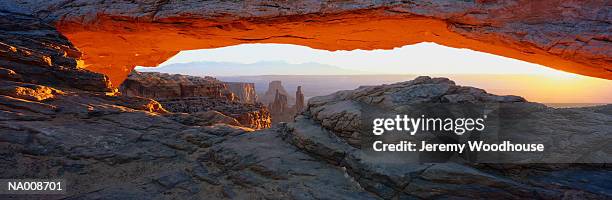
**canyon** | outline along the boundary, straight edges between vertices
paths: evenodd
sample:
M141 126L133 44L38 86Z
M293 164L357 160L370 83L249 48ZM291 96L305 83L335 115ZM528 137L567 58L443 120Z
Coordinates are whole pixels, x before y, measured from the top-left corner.
M268 107L270 111L272 118L272 123L277 124L281 122L291 122L297 114L304 110L304 95L301 90L301 86L297 86L296 92L294 96L289 95L283 86L281 81L275 81L270 81L268 88L263 96L262 101L264 103L268 102Z
M253 83L233 82L225 82L228 86L230 91L236 95L240 102L249 103L255 103L259 101L258 98L257 94L255 90L255 84Z
M257 131L236 125L236 121L211 113L178 114L169 113L156 101L142 97L112 96L102 93L51 87L42 85L4 80L0 81L0 105L2 112L0 123L0 152L3 156L0 165L7 170L0 171L0 177L62 177L70 181L70 192L55 198L79 199L188 198L222 199L265 198L315 199L329 198L344 199L451 198L501 198L514 199L525 198L548 199L574 198L581 199L605 199L610 197L608 182L611 170L604 164L516 164L398 163L367 155L359 144L363 137L358 132L364 105L397 108L427 102L473 102L508 103L514 106L515 117L536 116L555 120L538 120L531 133L546 142L565 137L564 133L576 134L580 140L561 146L568 152L586 148L593 149L592 155L585 157L576 153L572 159L589 159L595 163L610 158L605 142L611 139L612 105L582 108L554 109L513 96L497 96L476 88L460 86L445 78L419 77L413 80L387 85L361 87L311 99L302 113L289 123L280 123L271 128ZM515 128L509 130L524 133L524 129Z
M154 66L181 50L224 46L242 43L265 42L291 43L331 50L362 48L366 49L387 48L424 41L431 41L454 47L463 47L515 58L585 75L610 79L609 11L604 1L573 2L567 1L426 1L353 4L342 1L318 2L302 1L261 3L257 2L215 1L205 4L194 1L160 1L152 2L118 1L113 4L107 1L31 1L12 0L1 2L0 17L0 153L0 178L40 178L61 177L69 181L67 194L46 197L56 199L247 199L405 199L430 198L575 199L608 199L612 196L609 145L612 135L612 105L556 109L515 96L493 95L479 88L460 86L446 78L419 77L398 83L363 87L311 98L291 121L260 130L248 127L239 117L217 110L182 108L182 101L210 102L217 98L230 107L244 109L245 102L253 98L248 85L238 86L240 91L212 78L174 77L181 81L194 83L183 87L169 75L167 80L150 78L142 83L128 81L120 93L118 89L136 65ZM560 159L581 161L577 164L551 164L421 163L404 164L370 157L360 147L363 137L358 133L364 109L369 106L397 108L426 103L458 103L462 102L512 105L513 118L537 117L529 124L528 133L543 142L557 143L568 156ZM581 149L592 150L588 155L570 154ZM507 131L525 133L521 127L510 126ZM155 81L170 83L171 87L157 87ZM28 198L23 196L0 195L7 198ZM164 98L180 96L178 101ZM565 138L579 138L568 143Z
M287 98L286 100L288 105L293 103L294 101L295 103L295 97L289 95L289 94L285 89L281 81L274 80L269 82L267 89L263 95L262 94L261 102L265 104L271 104L277 99L279 95L285 96Z
M166 110L177 113L195 113L212 111L216 111L223 115L236 119L240 123L235 125L256 129L270 128L271 124L271 118L270 113L267 108L260 103L256 102L257 96L252 83L222 82L212 77L200 77L172 74L168 74L152 72L139 72L133 71L119 88L119 92L126 96L153 98L162 105Z

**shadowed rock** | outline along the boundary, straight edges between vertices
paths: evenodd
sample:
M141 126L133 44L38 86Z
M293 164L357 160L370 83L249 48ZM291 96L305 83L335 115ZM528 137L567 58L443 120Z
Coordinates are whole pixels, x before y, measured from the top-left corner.
M295 122L287 124L282 132L284 140L300 149L333 165L345 168L350 175L367 191L372 192L385 199L404 198L442 198L446 197L461 198L561 198L571 196L575 198L603 198L611 193L602 192L574 184L566 189L551 186L549 182L538 180L528 174L538 174L538 176L556 172L565 174L575 170L590 174L607 173L607 167L593 167L586 165L567 166L551 169L546 164L518 165L489 165L485 164L469 165L450 163L440 163L422 164L411 162L400 162L392 157L378 156L366 153L361 148L362 116L365 105L384 107L392 110L410 105L418 105L422 103L455 103L460 102L483 103L508 103L513 106L511 110L520 118L529 117L528 113L539 116L530 120L520 119L534 123L530 125L508 126L502 131L517 131L522 134L531 135L539 142L549 142L555 138L567 138L567 132L578 138L559 149L549 151L564 152L568 155L583 148L599 148L610 140L612 113L603 111L608 109L611 105L590 108L554 109L540 104L527 102L523 98L515 96L499 96L487 93L480 89L455 85L453 81L443 78L418 77L414 80L386 85L366 86L353 90L340 91L326 96L310 98L306 111L296 117ZM592 155L600 155L590 161L606 162L610 156L608 151L601 149L600 152L594 151ZM600 180L591 180L592 185ZM572 179L566 176L564 180ZM596 187L606 187L602 185Z
M110 81L104 75L88 71L83 69L78 66L82 55L72 44L51 25L33 16L0 10L0 78L8 80L62 87L67 87L85 90L103 92L112 92Z
M428 40L452 46L465 47L449 41L465 42L469 47L599 77L609 77L609 56L607 52L610 40L605 36L590 33L606 33L609 27L602 3L594 2L536 1L471 2L453 1L398 3L347 4L342 2L292 2L276 3L215 1L207 3L191 1L151 3L133 1L109 2L19 1L0 2L0 68L0 169L0 178L38 178L61 177L67 179L70 189L60 199L214 199L225 198L248 199L386 199L445 198L564 199L611 199L609 179L612 175L609 165L563 164L495 165L480 164L468 165L443 163L406 165L381 162L362 153L355 145L361 138L355 134L362 103L389 107L424 102L525 102L521 97L491 95L480 89L458 86L448 79L421 77L411 81L388 85L366 87L311 99L306 110L291 123L260 131L221 123L227 121L215 114L209 122L169 115L152 99L106 94L113 91L107 78L103 75L84 70L80 66L111 74L120 83L134 65L156 65L180 50L251 42L274 42L303 44L326 49L385 48ZM531 125L546 139L559 139L554 131L598 134L602 137L585 138L586 144L595 140L608 141L612 115L610 105L588 108L554 109L528 102L526 107L517 107L517 113L531 112L551 120ZM185 40L154 39L164 34L152 30L170 30L183 35L180 27L197 28L212 37L193 34ZM349 40L362 37L353 30L369 27L388 36L369 42ZM50 24L55 21L86 53L84 65L78 65L81 53ZM346 23L354 25L345 32L338 32L330 37L314 39L314 35L323 36ZM228 39L228 32L237 34L228 43L213 35L211 29ZM609 157L606 146L589 147L601 149L600 159ZM195 46L163 46L164 42L190 44ZM255 25L271 25L271 29L250 30ZM415 27L414 32L403 32L396 27ZM207 43L195 38L208 38L221 44ZM279 34L280 28L301 31ZM167 49L150 48L149 44L173 48ZM104 33L111 26L114 34L97 34ZM2 198L23 198L3 194ZM168 29L149 29L162 26L172 27ZM126 35L144 35L132 39ZM209 19L211 24L198 24ZM547 14L534 16L533 12ZM255 21L243 20L248 16Z
M289 124L282 123L273 128L259 131L225 124L227 118L213 113L210 119L206 113L182 114L167 114L152 112L137 104L139 98L115 96L81 91L68 91L40 101L31 101L15 97L0 95L0 155L0 167L7 169L0 172L0 178L36 178L63 177L69 181L71 190L63 197L70 199L97 198L198 198L209 199L232 198L348 199L439 198L539 198L544 199L571 198L608 198L610 194L607 182L610 170L604 166L573 165L517 165L397 164L380 162L362 153L337 131L328 128L316 119L333 120L335 106L344 101L362 101L385 105L395 105L399 102L423 101L432 98L439 100L445 95L470 94L475 99L502 101L525 101L521 98L490 95L479 90L456 86L446 79L422 77L412 81L384 86L363 87L357 90L340 92L311 100L306 111ZM571 113L598 113L596 119L582 116L591 123L599 123L596 127L608 127L612 114L606 106L593 108L560 109L550 114L557 117ZM316 108L324 108L313 115Z

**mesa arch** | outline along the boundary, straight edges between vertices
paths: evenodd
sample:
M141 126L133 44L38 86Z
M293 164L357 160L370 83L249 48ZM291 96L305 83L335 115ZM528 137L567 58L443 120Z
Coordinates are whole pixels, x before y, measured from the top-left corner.
M196 1L157 1L147 2L121 1L113 3L89 1L74 1L63 4L59 2L39 2L35 5L29 4L34 13L54 23L59 31L69 39L82 53L83 67L107 75L116 87L135 66L156 66L182 50L213 48L248 43L283 43L301 45L324 50L387 49L422 42L433 42L450 47L471 49L526 61L569 72L612 80L612 45L610 38L612 20L605 9L610 5L605 1L576 2L560 0L531 1L527 0L508 1L478 0L474 1L389 1L384 3L340 1L245 1L212 1L204 3Z

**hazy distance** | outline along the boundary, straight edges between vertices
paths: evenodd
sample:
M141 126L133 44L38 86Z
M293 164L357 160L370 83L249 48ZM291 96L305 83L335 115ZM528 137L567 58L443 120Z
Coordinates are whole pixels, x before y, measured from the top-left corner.
M152 71L200 76L213 76L225 81L252 82L256 84L256 90L260 93L265 92L268 82L272 80L281 80L288 92L293 93L297 85L302 85L307 98L331 93L339 90L354 89L361 85L377 85L409 80L419 75L450 78L458 84L482 88L491 93L502 95L509 94L522 96L531 101L547 103L612 103L612 81L573 74L552 69L544 66L471 50L451 48L431 43L422 43L389 50L366 51L362 50L346 51L328 51L314 49L302 46L282 44L246 44L221 48L183 51L157 67L137 67L137 71Z

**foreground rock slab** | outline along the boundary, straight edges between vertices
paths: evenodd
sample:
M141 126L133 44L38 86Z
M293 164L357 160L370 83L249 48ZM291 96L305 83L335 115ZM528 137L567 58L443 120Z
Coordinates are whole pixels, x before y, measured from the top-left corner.
M608 165L535 164L525 165L466 165L449 163L404 165L381 162L364 154L336 129L328 128L320 119L334 119L325 116L334 116L331 107L324 109L332 115L313 114L320 106L342 105L331 102L361 99L369 100L372 95L380 97L386 103L408 102L412 99L425 100L423 95L414 96L404 92L408 85L430 84L432 88L460 88L454 94L467 92L475 97L499 101L525 101L517 96L500 97L475 90L452 85L449 80L422 77L412 81L391 85L340 92L327 97L319 97L311 100L306 111L291 123L282 123L272 128L258 131L233 125L227 121L217 118L190 120L184 116L176 116L156 107L156 102L149 99L132 97L110 96L104 93L77 91L66 91L52 87L8 81L1 82L0 88L42 88L24 94L46 98L35 98L14 93L15 89L0 89L0 96L0 165L2 178L39 178L60 177L70 181L68 194L55 197L65 199L126 199L141 198L164 199L172 198L185 199L358 199L451 198L480 198L484 197L514 199L527 198L550 199L568 198L606 199L612 195L607 183L611 174ZM559 109L560 114L578 112L599 113L597 120L609 120L611 115L609 106L591 108ZM403 101L387 101L383 99L400 96ZM426 98L441 99L432 94ZM380 90L389 92L375 95Z
M0 152L3 156L0 165L4 169L0 174L4 178L38 178L61 177L70 181L68 194L55 197L71 199L192 198L221 199L226 198L272 198L311 199L329 198L348 199L374 199L375 195L364 190L348 176L342 168L329 165L300 151L295 147L283 141L276 129L255 132L251 129L223 124L227 121L212 119L208 124L188 123L182 118L166 114L164 110L146 110L145 102L133 97L116 97L90 92L64 92L51 88L55 95L46 99L34 100L23 99L7 90L0 90L0 105L2 109L0 121ZM2 82L2 85L21 85L15 82Z

